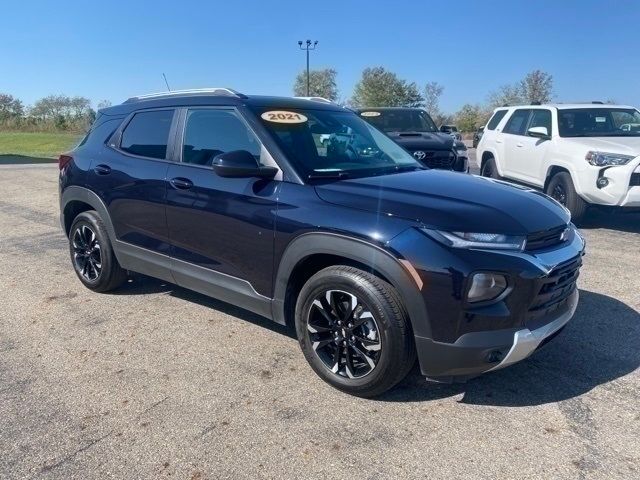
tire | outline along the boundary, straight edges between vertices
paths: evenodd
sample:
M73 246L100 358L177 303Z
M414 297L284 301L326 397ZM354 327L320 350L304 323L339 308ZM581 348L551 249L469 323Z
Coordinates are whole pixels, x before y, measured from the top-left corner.
M480 173L481 176L495 179L503 179L499 174L493 157L489 157L483 165Z
M415 345L409 320L398 293L390 284L371 274L350 266L332 266L319 271L308 280L301 290L296 304L295 317L296 333L304 355L315 372L326 382L347 393L362 397L374 397L390 389L405 377L414 365L416 357Z
M86 287L97 292L105 292L113 290L120 286L127 278L126 271L121 268L116 258L104 224L96 211L91 210L80 213L74 220L69 231L69 246L71 261L77 276Z
M571 212L573 222L580 222L586 215L588 208L588 203L579 196L575 190L571 175L567 172L559 172L552 177L547 186L545 193L550 196L563 205Z

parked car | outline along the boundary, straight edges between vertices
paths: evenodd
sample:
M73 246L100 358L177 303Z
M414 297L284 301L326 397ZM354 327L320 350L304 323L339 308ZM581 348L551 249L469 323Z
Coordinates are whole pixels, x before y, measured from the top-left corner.
M467 149L463 142L454 139L449 135L438 132L434 122L426 111L420 108L390 107L372 108L355 110L362 118L383 132L408 151L418 160L431 168L468 172L468 154Z
M595 205L619 208L640 208L640 130L630 127L640 123L640 113L635 107L597 104L556 104L523 106L497 109L489 122L478 147L477 158L481 159L481 175L488 177L508 179L543 189L549 195L569 209L575 221L582 219L590 205Z
M377 396L404 378L418 358L423 375L439 381L461 380L519 362L563 328L573 315L579 298L576 283L585 244L563 208L540 193L479 177L429 169L354 112L332 104L299 99L243 95L227 88L143 95L100 111L91 129L79 146L59 158L60 222L68 237L71 263L81 283L98 293L114 290L124 282L128 271L139 272L237 305L295 329L304 356L323 381L358 396ZM349 136L342 146L319 147L316 138L323 134ZM256 355L255 338L246 338L243 355Z
M485 126L481 126L474 132L472 144L473 148L477 148L477 146L479 142L482 137L484 130Z
M457 126L453 125L442 125L440 128L440 132L445 133L452 136L455 140L462 141L462 137L458 130Z

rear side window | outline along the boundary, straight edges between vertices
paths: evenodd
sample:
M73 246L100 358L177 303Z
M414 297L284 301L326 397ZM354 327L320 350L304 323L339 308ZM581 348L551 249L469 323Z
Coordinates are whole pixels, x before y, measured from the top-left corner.
M140 156L158 159L165 159L166 157L169 133L173 117L173 110L159 110L155 111L141 112L135 114L123 131L120 145L120 149L129 153Z
M528 128L539 127L546 127L548 135L551 135L552 129L552 121L551 112L548 110L537 109L532 111L531 120Z
M489 130L494 130L507 113L507 110L497 110L487 124L486 128Z
M254 134L233 110L202 109L200 110L190 110L187 116L182 157L182 162L193 164L211 166L214 156L227 152L237 150L245 150L254 155L257 161L260 157L261 145Z
M514 111L514 112L509 119L502 132L516 135L524 135L527 122L529 116L530 110L524 109L520 109Z

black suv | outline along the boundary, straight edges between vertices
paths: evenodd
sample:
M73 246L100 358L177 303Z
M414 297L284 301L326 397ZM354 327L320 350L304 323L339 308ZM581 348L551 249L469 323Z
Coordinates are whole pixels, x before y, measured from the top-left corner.
M403 379L418 357L423 375L442 381L464 379L507 366L526 357L571 319L579 297L576 285L584 244L565 209L541 193L484 178L430 169L353 112L335 105L301 99L247 96L225 88L141 96L100 111L91 130L77 148L59 158L61 224L69 239L71 262L82 284L99 293L117 288L131 271L153 276L240 306L283 324L294 325L305 357L319 376L334 386L355 395L374 397Z
M439 132L429 114L424 110L419 108L399 107L382 107L356 110L360 116L371 124L384 132L397 143L403 147L417 159L430 168L451 170L462 172L469 172L467 147L463 143L447 133Z

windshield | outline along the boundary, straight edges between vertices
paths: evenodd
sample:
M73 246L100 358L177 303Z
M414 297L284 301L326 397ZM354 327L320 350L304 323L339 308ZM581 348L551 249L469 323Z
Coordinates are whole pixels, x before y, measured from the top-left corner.
M373 110L369 111L364 111L360 113L361 117L373 125L380 130L388 133L395 132L405 133L414 132L436 132L437 128L427 112L420 110L385 110L378 111Z
M261 109L256 112L264 125L301 175L307 179L356 177L378 175L425 168L422 164L389 138L351 112L345 111L303 109L270 110Z
M599 137L622 136L640 136L640 112L634 109L614 108L585 108L581 109L564 109L558 110L558 121L559 133L561 137Z

